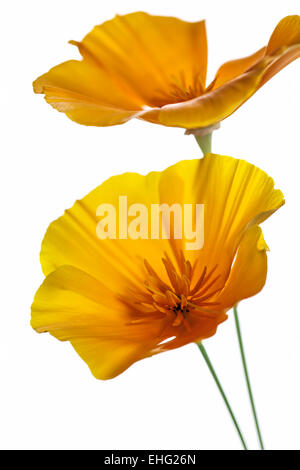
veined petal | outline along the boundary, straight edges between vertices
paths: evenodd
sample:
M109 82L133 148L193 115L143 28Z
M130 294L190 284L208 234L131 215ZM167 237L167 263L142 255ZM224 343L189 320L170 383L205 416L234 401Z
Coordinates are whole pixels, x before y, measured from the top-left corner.
M273 180L261 170L244 161L215 155L206 155L202 160L181 161L162 172L153 172L146 176L127 174L111 178L82 199L50 226L42 245L41 261L47 278L37 293L32 308L32 326L38 331L48 331L59 339L70 341L97 378L110 378L120 373L139 359L198 340L206 338L215 333L218 325L227 318L226 311L232 303L257 292L263 285L266 270L265 245L257 225L267 218L284 203L282 193L274 188ZM171 229L171 239L151 238L152 220L150 209L153 204L171 206L177 203L185 212L185 204L204 204L204 246L189 250L185 244L190 238L183 227L183 239L176 239ZM119 205L121 197L127 197L125 212L135 217L137 208L146 208L149 225L143 237L132 238L132 232L120 239L119 230L124 213ZM99 239L96 234L99 204L112 204L116 217L116 239ZM174 218L174 231L182 221Z
M38 78L33 84L35 93L44 93L46 101L59 111L64 113L71 119L81 124L96 126L102 126L120 124L137 115L142 109L141 104L135 96L126 92L116 83L111 78L109 74L94 63L89 61L79 61L73 60L61 64L53 68L47 73Z
M143 100L144 104L149 106L170 99L171 88L178 85L183 86L187 90L195 85L195 80L200 80L203 90L205 86L207 63L207 42L205 25L204 21L192 23L170 17L154 16L141 12L136 12L121 16L118 15L113 19L95 27L80 43L76 43L83 57L93 61L106 70L122 84L135 93Z
M127 216L129 207L135 204L142 204L150 216L151 204L159 204L159 186L160 172L153 172L145 176L133 173L128 173L110 178L81 200L76 202L72 208L66 211L64 215L51 224L48 229L42 244L41 257L41 262L44 274L47 275L62 265L73 265L107 284L114 290L119 293L125 290L128 294L128 288L131 284L138 285L145 280L144 257L150 258L157 267L159 272L164 272L161 259L165 250L172 256L169 240L151 239L151 226L147 217L146 221L147 225L146 229L147 239L132 239L128 234L133 216ZM101 219L98 209L103 204L108 204L115 211L116 231L116 239L107 238L100 240L97 234L97 227ZM107 215L103 211L102 216Z
M237 160L229 157L213 155L206 155L202 160L190 162L181 162L165 171L161 179L161 191L165 191L165 198L169 187L185 188L181 200L185 203L195 202L204 205L204 247L200 250L185 251L185 255L194 266L194 285L201 275L206 265L208 271L215 269L215 279L214 290L221 289L227 281L239 244L247 229L262 222L285 203L282 192L274 189L274 181L265 172L243 160ZM218 293L212 301L219 302ZM183 183L189 179L189 184ZM252 286L248 286L250 291ZM176 338L176 342L181 340ZM175 184L175 175L177 179Z
M205 266L214 266L221 263L224 259L230 260L231 265L235 251L244 233L252 225L259 224L285 203L282 192L274 189L274 181L265 172L243 160L235 159L231 157L207 154L202 160L182 161L164 171L161 176L160 191L162 200L168 200L168 189L172 187L171 196L174 202L174 190L180 195L181 204L195 203L204 205L204 247L200 250L185 252L188 258L194 260L198 258L199 268Z
M34 328L40 332L53 330L60 339L66 339L63 332L66 326L73 323L73 327L74 331L88 323L88 319L95 318L90 326L91 330L97 327L97 324L104 325L111 325L115 322L123 323L131 319L127 308L120 300L115 293L102 283L90 275L72 266L60 266L57 270L50 274L39 289L35 297L32 307L33 311L32 315L31 324ZM81 316L76 317L79 311Z
M258 293L263 287L265 283L267 274L267 257L266 252L268 249L263 237L261 228L256 225L248 229L242 239L238 249L236 257L227 282L218 300L222 306L226 309L233 307L236 303L243 299L250 297Z
M234 79L225 83L217 89L213 89L199 97L180 103L167 105L160 108L154 108L147 111L140 115L141 119L156 123L162 124L167 126L182 127L190 129L209 126L224 119L230 115L240 106L255 93L258 88L262 78L271 59L264 59L255 67Z
M220 67L213 82L206 88L205 84L207 67L207 43L205 21L191 23L170 17L153 16L142 12L137 12L126 15L119 16L96 27L80 42L70 41L78 47L83 57L82 61L70 61L55 67L35 81L34 90L38 93L44 93L47 102L60 111L65 112L71 119L82 124L98 126L106 126L123 123L134 117L159 124L190 129L210 126L228 117L246 101L266 82L288 64L300 56L300 17L296 15L284 18L275 29L267 46L247 57L227 62Z
M220 281L225 280L241 237L249 225L258 224L268 217L284 203L283 196L279 190L274 190L274 182L266 173L245 161L223 156L207 155L202 160L182 161L160 173L153 172L146 176L129 173L111 178L78 202L59 219L51 224L42 243L41 260L43 270L46 275L63 265L73 265L107 284L115 292L126 291L129 283L138 287L145 279L144 258L148 260L162 279L166 282L166 275L162 260L165 252L180 264L180 253L184 251L186 258L194 262L198 259L199 275L204 266L214 267L218 263L222 273ZM179 204L183 213L184 204L204 204L204 248L186 251L187 238L182 230L182 239L175 239L170 231L171 239L162 239L161 230L158 239L152 239L150 216L153 204L159 205L166 204L170 207L174 204ZM120 197L127 198L125 212L134 204L143 204L147 212L147 238L132 239L128 231L124 233L125 239L120 239ZM97 209L103 203L112 205L116 211L116 239L99 240L96 231L98 222ZM128 228L132 217L128 217Z
M69 340L77 352L89 366L95 377L102 379L109 379L121 373L133 363L146 356L156 343L158 337L164 326L159 320L147 324L147 328L142 328L138 325L128 325L131 319L132 312L110 291L97 280L83 272L71 266L62 266L56 271L50 274L37 292L32 307L32 314L31 325L39 332L47 331L57 338L64 341Z

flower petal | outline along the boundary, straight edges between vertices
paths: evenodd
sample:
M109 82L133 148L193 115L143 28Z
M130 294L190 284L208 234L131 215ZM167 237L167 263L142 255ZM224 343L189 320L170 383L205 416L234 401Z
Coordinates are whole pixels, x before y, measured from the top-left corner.
M96 377L104 379L115 376L140 359L210 336L215 333L218 325L227 318L226 311L232 303L257 292L263 285L266 269L265 246L257 225L268 217L284 203L282 193L274 188L273 180L262 171L245 161L214 155L206 155L202 160L182 161L162 172L151 173L146 176L127 174L111 178L93 191L49 227L42 246L41 260L45 274L49 274L36 295L32 308L32 326L39 332L48 331L58 339L69 340L80 355L88 364ZM188 251L185 240L133 238L100 240L96 235L98 205L103 203L115 206L119 230L123 212L119 208L119 196L127 196L126 214L132 208L131 204L143 204L149 213L152 204L191 204L204 204L205 211L204 230L204 247ZM192 280L192 289L202 277L203 272L214 273L202 291L200 298L191 297L186 313L175 323L174 312L163 305L157 309L152 301L160 302L169 297L158 293L153 297L158 275L161 279L157 284L175 286L175 290L185 289L184 278ZM176 262L180 273L183 257L189 262L183 275L176 278ZM147 289L152 275L154 290ZM173 283L167 272L173 272ZM165 270L162 258L167 262ZM150 236L152 227L147 227ZM144 264L145 258L151 265Z
M208 88L215 89L227 82L242 74L254 66L266 56L274 55L277 56L274 63L268 67L261 84L262 85L285 66L298 57L300 53L300 16L295 15L283 18L278 24L272 34L267 46L262 48L254 54L248 57L227 62L220 67L213 82ZM298 46L297 48L291 46Z
M121 87L110 78L109 74L92 62L88 61L79 61L73 60L61 64L53 68L47 73L38 78L33 84L35 93L44 93L46 101L59 111L64 113L71 119L81 124L96 126L102 126L120 124L125 122L129 119L138 115L141 110L141 104L134 96L124 92Z
M240 76L222 85L218 88L205 93L199 97L191 100L175 104L166 105L161 108L154 108L147 111L140 115L141 119L156 123L162 124L167 126L182 127L189 129L209 126L224 119L230 115L249 98L253 95L258 88L262 78L271 59L265 59L257 64L257 66L251 69Z
M271 36L266 51L266 55L271 55L275 53L279 48L284 47L292 46L300 43L300 15L292 15L284 18L279 22Z
M182 204L204 204L204 247L200 250L185 251L186 257L192 261L198 260L199 276L204 266L213 268L216 264L221 268L222 276L226 276L232 264L238 245L245 232L250 226L259 224L284 204L283 192L274 189L274 181L265 172L243 160L234 159L230 157L208 154L200 160L186 161L180 162L164 171L161 176L160 185L161 200L167 201L169 190L173 201L175 197L173 192L177 192L178 198Z
M125 339L103 340L100 341L96 338L78 338L70 342L81 358L86 362L95 378L103 380L111 379L122 373L134 363L146 357L149 349L146 344L135 342L131 342Z
M109 379L121 373L133 363L149 354L155 343L163 326L159 320L153 322L142 328L138 325L127 325L131 318L127 307L97 280L83 272L71 266L63 266L48 276L36 294L32 307L32 314L31 325L39 332L47 331L57 338L64 341L69 340L77 352L89 366L95 377L102 379Z
M267 68L263 76L259 86L262 86L276 74L291 62L300 57L300 43L290 47L286 49L281 53L277 56L274 56L274 59Z
M267 174L245 161L223 156L207 155L202 160L182 161L160 173L155 171L146 176L129 173L111 178L78 202L61 217L50 225L42 244L41 261L45 276L62 265L72 265L98 279L115 292L128 294L128 288L139 289L145 280L146 273L144 263L145 257L162 279L167 280L162 260L165 251L174 260L179 261L181 251L185 252L185 257L194 263L197 259L199 275L205 266L212 268L217 264L221 273L220 283L226 280L241 237L250 225L258 224L268 217L284 203L282 192L274 189L274 182ZM178 203L184 211L184 204L204 204L204 245L202 249L186 250L186 242L191 241L186 238L183 229L183 239L162 239L160 234L158 239L151 238L151 204L171 204ZM127 196L127 210L133 204L141 204L146 207L148 216L147 239L134 239L126 232L127 239L119 239L120 196ZM101 240L97 237L96 228L100 219L96 214L98 206L103 203L110 204L116 209L117 222L116 239ZM133 217L128 217L129 224Z
M145 274L144 259L146 258L158 267L159 274L164 272L161 259L165 250L172 256L169 240L156 239L131 239L127 230L133 217L128 216L128 220L123 222L124 228L121 227L120 212L126 217L130 206L137 203L145 206L149 212L151 204L159 204L159 186L160 172L153 172L146 176L133 173L128 173L110 178L81 200L76 202L72 208L66 211L64 215L50 225L43 241L41 253L41 262L44 274L47 275L62 265L73 265L100 280L114 290L120 293L124 291L128 292L128 287L132 284L136 286L145 281ZM97 227L101 219L97 213L98 207L103 204L109 204L116 212L116 239L108 239L100 240L97 234ZM150 223L147 229L147 234L150 238Z
M267 257L266 252L268 249L263 237L261 228L257 224L248 229L243 237L238 249L236 258L232 268L227 282L218 300L222 306L226 309L230 308L237 304L240 300L250 297L258 293L263 287L265 283L267 274Z
M207 43L205 21L191 23L170 17L154 16L141 12L136 12L121 16L118 15L113 19L95 27L80 43L76 43L81 53L85 59L93 60L117 79L119 83L138 95L143 100L144 105L153 106L162 101L170 100L170 85L176 85L179 81L187 89L195 83L198 77L204 90L205 86L207 63Z
M263 47L255 53L247 57L229 61L223 64L219 69L216 74L215 78L212 83L207 89L216 89L225 83L237 77L245 72L255 65L262 59L264 58L266 47Z
M264 84L284 67L300 56L300 16L295 15L284 18L276 27L267 46L261 49L251 56L227 62L220 67L213 82L208 86L204 94L196 98L179 103L166 105L161 108L156 107L143 113L139 118L152 122L169 126L182 127L189 129L207 127L226 118L234 112L258 90Z

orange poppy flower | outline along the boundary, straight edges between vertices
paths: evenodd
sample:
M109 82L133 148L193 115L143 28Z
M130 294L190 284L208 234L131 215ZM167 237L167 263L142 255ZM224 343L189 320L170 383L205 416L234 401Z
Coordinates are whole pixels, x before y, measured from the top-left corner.
M46 279L37 292L32 307L32 327L39 332L49 332L58 339L70 342L97 378L108 379L118 375L136 361L164 351L170 350L214 335L219 324L227 318L226 312L240 300L254 295L264 287L267 271L267 248L259 225L284 203L282 192L274 189L274 182L266 173L245 161L223 156L208 154L202 159L180 162L162 172L153 172L145 176L133 173L112 177L81 200L50 226L42 243L41 262ZM175 237L175 231L181 222L174 218L169 237L153 236L149 224L144 231L136 218L140 206L149 211L153 205L185 208L187 204L204 204L204 245L191 250L187 243L189 236ZM97 236L99 217L98 207L102 204L109 204L114 208L117 234L110 238ZM121 227L124 222L120 207L120 197L126 196L130 223L140 227L130 239Z
M275 29L267 45L248 57L227 62L221 66L211 84L206 85L207 60L207 43L205 21L192 23L169 17L152 16L141 11L117 17L96 27L80 42L70 41L77 45L83 58L81 61L71 60L53 68L34 82L34 92L44 93L46 101L59 111L63 112L71 119L81 124L96 126L106 126L124 123L134 117L162 125L183 127L187 129L212 127L230 115L275 74L300 55L300 16L288 16L281 20Z

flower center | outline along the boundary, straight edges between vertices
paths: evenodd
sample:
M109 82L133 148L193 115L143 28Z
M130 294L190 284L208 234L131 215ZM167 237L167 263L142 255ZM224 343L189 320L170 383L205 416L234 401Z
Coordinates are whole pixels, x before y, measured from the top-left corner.
M173 104L191 100L192 99L202 95L204 92L199 76L195 76L192 84L187 84L185 77L183 73L178 76L172 76L168 86L167 91L158 93L154 97L152 101L152 105L159 107L161 107L167 104Z
M190 328L189 321L189 314L194 313L202 316L211 318L211 314L217 314L214 308L219 303L211 299L223 288L216 288L217 281L220 279L220 275L216 275L217 265L209 271L205 265L200 276L195 283L193 280L196 263L193 268L191 264L182 254L179 264L180 267L178 271L166 253L162 259L168 278L168 282L164 282L158 275L146 259L144 263L149 276L145 282L145 286L148 293L139 303L149 308L149 312L154 310L164 315L173 315L172 327L183 325L188 329Z

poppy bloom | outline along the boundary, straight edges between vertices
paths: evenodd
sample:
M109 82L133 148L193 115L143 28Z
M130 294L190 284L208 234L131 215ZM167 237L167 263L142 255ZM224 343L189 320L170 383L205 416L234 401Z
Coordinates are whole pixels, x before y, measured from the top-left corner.
M300 55L300 16L288 16L281 20L275 29L267 45L250 56L224 63L218 70L212 83L206 86L207 60L207 43L205 21L192 23L169 17L154 16L141 12L122 15L95 27L81 42L70 41L78 47L83 59L67 61L53 68L34 82L34 92L44 93L46 101L59 111L63 112L71 119L81 124L96 126L105 126L121 124L134 117L162 125L182 127L188 129L212 127L230 115L275 74Z
M31 325L38 332L48 332L60 340L70 341L76 351L88 365L96 378L109 379L119 374L140 359L210 337L215 334L218 325L227 318L226 312L241 300L254 295L264 287L267 270L266 244L259 225L284 203L282 192L274 189L274 182L266 173L245 161L208 154L201 160L182 161L161 172L153 172L145 176L134 173L128 173L111 178L95 189L49 226L42 245L41 262L46 279L37 292L32 307ZM190 238L185 232L182 238L174 236L182 219L175 219L175 208L189 207L195 203L204 206L204 244L190 249ZM142 231L141 213L154 207L169 207L171 215L169 237L155 236L149 223ZM116 224L114 233L106 237L104 227L101 238L98 230L101 220L99 207L113 207ZM120 198L126 197L128 212L125 216L120 207ZM136 236L127 236L134 223ZM160 224L166 220L160 211Z

